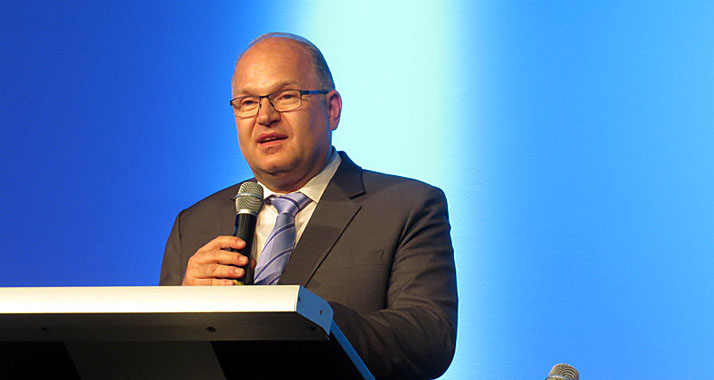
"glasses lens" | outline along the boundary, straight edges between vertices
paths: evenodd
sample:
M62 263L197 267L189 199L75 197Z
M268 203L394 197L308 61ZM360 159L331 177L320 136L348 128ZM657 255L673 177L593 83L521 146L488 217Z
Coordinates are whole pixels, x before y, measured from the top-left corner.
M236 99L233 102L234 109L236 110L237 115L241 117L252 116L255 114L259 107L259 98L257 97L249 96Z
M301 103L301 98L299 90L286 90L273 94L271 94L269 98L274 107L276 111L282 112L291 110L299 107Z

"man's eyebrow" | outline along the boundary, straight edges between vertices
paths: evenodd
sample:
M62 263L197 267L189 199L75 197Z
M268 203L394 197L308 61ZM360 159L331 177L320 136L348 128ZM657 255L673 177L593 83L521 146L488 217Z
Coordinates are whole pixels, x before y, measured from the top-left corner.
M294 80L286 80L275 83L270 86L270 93L283 89L291 85L298 85L300 81L292 79ZM234 90L234 93L236 96L241 95L268 95L266 94L257 94L249 88L239 88Z

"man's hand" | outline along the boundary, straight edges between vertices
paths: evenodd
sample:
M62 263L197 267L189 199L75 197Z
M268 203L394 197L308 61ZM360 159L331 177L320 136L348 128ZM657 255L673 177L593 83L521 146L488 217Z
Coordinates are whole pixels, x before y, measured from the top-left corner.
M228 249L232 248L237 250L245 247L245 242L239 238L231 236L218 236L197 250L195 254L189 259L182 285L185 286L194 286L198 285L209 286L229 286L234 284L234 279L242 278L245 274L244 269L235 266L245 266L249 261L247 257L237 252L232 252Z

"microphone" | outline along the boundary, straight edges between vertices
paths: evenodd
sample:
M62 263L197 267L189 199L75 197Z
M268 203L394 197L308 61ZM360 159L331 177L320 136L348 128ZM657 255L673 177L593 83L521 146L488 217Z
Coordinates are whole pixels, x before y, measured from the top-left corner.
M579 380L579 374L577 370L573 367L567 364L561 363L553 366L546 380Z
M248 263L244 268L245 274L242 280L234 279L234 285L249 285L253 283L253 270L250 265L251 251L257 216L263 205L263 189L257 182L244 182L241 185L235 197L235 202L236 216L233 235L245 241L246 245L244 248L237 251L250 259Z

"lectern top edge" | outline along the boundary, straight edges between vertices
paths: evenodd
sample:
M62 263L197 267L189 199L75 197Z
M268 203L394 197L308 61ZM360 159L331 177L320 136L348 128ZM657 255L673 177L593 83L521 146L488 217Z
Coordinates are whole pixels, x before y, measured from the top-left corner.
M0 315L22 314L125 313L166 313L241 312L296 312L311 320L328 333L331 329L332 310L328 303L307 290L297 285L279 285L275 286L192 287L48 287L26 288L0 288Z

